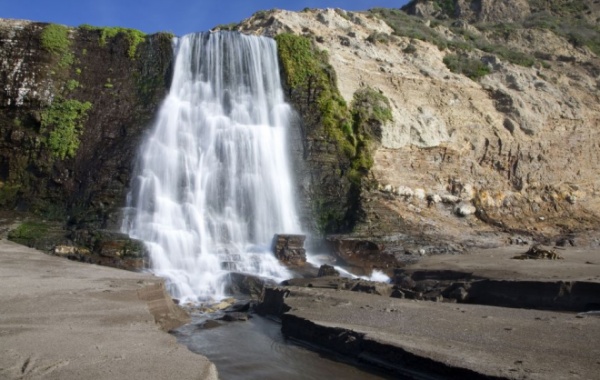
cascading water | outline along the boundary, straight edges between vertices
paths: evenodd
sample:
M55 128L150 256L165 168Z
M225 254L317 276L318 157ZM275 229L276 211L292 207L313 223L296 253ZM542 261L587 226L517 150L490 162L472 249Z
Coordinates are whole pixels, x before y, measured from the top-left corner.
M299 233L300 229L292 194L292 182L286 154L286 131L291 110L284 100L280 82L275 42L271 39L244 35L232 32L189 34L179 39L171 89L161 108L152 132L141 147L123 228L131 236L144 241L150 252L154 273L167 279L172 296L190 301L224 297L227 273L237 271L278 279L289 277L287 270L281 266L271 252L271 242L275 233Z

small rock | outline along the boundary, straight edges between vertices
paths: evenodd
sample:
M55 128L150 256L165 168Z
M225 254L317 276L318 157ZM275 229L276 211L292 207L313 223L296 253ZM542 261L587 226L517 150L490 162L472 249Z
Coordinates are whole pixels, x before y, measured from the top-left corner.
M338 271L332 266L331 265L323 264L319 269L319 271L317 275L317 277L334 276L338 276L340 275Z
M419 189L415 189L414 193L414 197L418 199L423 200L425 199L425 193L424 189L418 188Z
M221 323L215 320L208 320L198 326L204 329L210 329L215 328L221 326Z
M229 312L231 313L227 313L222 317L218 319L221 320L228 322L241 321L246 321L249 319L249 315L247 313L239 312Z
M442 203L449 204L455 204L460 202L461 200L458 196L447 194L445 194L441 196L441 199Z
M411 188L404 186L399 186L396 191L397 195L403 197L408 198L413 196L414 194L413 190Z
M455 299L460 302L464 302L468 298L468 294L467 290L463 287L459 287L450 292L449 297Z
M465 217L473 214L476 212L476 208L472 205L467 203L460 203L455 209L455 214L460 217Z

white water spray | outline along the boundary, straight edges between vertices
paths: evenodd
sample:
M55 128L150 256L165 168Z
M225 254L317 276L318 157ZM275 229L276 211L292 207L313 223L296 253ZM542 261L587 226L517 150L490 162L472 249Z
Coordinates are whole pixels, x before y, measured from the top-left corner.
M154 274L168 278L169 289L173 296L189 302L225 296L226 275L232 270L278 279L291 276L271 253L271 242L275 233L300 233L300 228L294 204L291 178L287 157L286 130L291 110L284 100L280 82L275 42L271 39L228 32L190 34L179 39L171 89L161 108L153 130L141 148L123 229L133 237L143 240L150 251Z

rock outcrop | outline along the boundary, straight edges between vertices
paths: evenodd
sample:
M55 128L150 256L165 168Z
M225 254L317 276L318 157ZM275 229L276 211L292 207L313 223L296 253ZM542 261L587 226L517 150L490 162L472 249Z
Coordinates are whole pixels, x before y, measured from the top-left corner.
M70 28L57 25L14 20L0 20L0 64L2 68L0 100L0 123L2 135L0 142L0 176L3 206L38 212L49 217L69 219L71 224L103 226L114 224L128 187L133 158L137 151L142 133L152 119L158 104L164 95L170 79L170 67L172 58L171 35L159 34L132 40L133 31L125 30L110 34L110 30L90 27ZM53 142L54 133L61 133L62 146ZM72 131L59 129L73 120ZM61 49L53 48L51 43L59 44ZM46 36L49 30L57 35ZM76 107L88 103L87 107Z
M338 241L358 239L374 243L383 256L376 258L368 251L366 261L396 260L373 268L400 266L401 262L429 254L459 252L469 247L506 244L515 235L542 242L555 241L600 227L600 137L596 127L600 120L600 66L597 24L598 4L592 1L569 2L528 0L413 1L402 11L391 8L352 13L337 9L307 9L298 13L280 10L262 11L234 27L239 31L277 38L286 95L298 114L290 134L302 220L309 231L324 235L338 232ZM75 230L115 227L130 179L132 159L142 135L168 85L172 56L170 35L162 34L145 37L128 30L62 27L63 45L44 42L51 25L4 19L0 24L2 88L0 95L0 208L26 210L65 222ZM69 145L56 145L52 138L58 133L67 133ZM67 121L68 130L57 128L57 117ZM87 234L76 232L69 238L74 241Z
M172 56L172 36L168 34L145 36L136 31L117 28L71 27L25 21L2 19L0 23L0 140L0 205L2 209L28 211L48 220L55 220L74 231L68 239L91 250L89 235L96 229L117 229L133 167L133 161L143 133L150 123L169 85Z
M466 247L507 243L505 232L523 234L542 241L598 228L600 224L600 187L598 167L600 138L596 126L600 120L599 89L600 62L592 41L572 41L559 29L551 30L535 24L540 17L556 17L560 14L526 1L455 1L457 13L454 20L420 19L396 10L378 10L362 13L331 9L311 9L300 12L277 10L262 13L241 23L237 28L244 32L270 35L291 34L308 37L317 49L327 52L328 61L335 72L338 88L346 103L351 103L357 90L369 86L389 99L393 120L382 123L379 142L372 147L373 164L362 178L360 187L353 196L355 223L351 224L351 238L363 238L397 251L412 251L426 245L437 246L436 252L452 252ZM452 59L478 66L482 72L453 72ZM329 177L339 176L340 167L319 165L318 169L305 159L309 171L327 171ZM303 152L317 162L320 151L308 148ZM419 236L417 244L408 248L407 236ZM348 194L341 192L339 202L349 202ZM301 116L311 118L303 109L299 109ZM591 13L596 6L587 1ZM422 11L423 18L432 15Z

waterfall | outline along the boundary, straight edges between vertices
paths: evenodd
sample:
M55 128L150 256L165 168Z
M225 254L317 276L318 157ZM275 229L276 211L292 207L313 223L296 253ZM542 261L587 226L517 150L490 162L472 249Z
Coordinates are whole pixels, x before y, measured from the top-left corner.
M184 36L178 40L172 85L169 93L162 105L152 130L141 146L122 230L131 236L144 241L150 253L153 273L166 278L171 295L186 301L217 299L225 296L228 273L232 270L281 280L290 276L287 271L271 253L271 242L275 233L300 233L300 227L294 205L291 176L287 157L286 136L291 110L284 100L280 81L275 40L263 37L248 36L232 32L210 32Z

